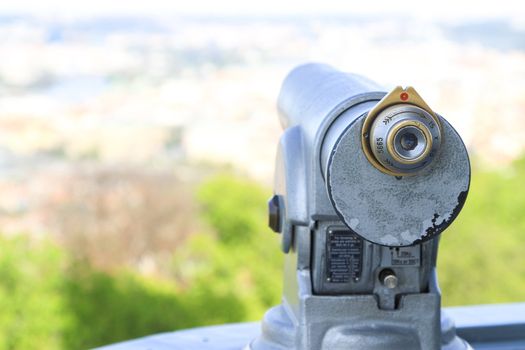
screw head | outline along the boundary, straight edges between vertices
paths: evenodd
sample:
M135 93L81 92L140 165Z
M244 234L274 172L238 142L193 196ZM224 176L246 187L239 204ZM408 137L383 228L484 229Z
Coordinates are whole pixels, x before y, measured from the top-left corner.
M383 282L384 286L390 289L392 289L396 288L398 284L398 280L396 276L394 275L387 275L383 280Z
M382 284L387 288L389 289L393 289L397 287L399 282L398 278L393 270L387 268L387 269L382 270L379 275L379 279Z

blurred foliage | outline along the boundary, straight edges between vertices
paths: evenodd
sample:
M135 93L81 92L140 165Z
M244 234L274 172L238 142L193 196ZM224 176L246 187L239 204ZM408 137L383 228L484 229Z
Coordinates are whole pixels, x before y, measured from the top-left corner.
M192 234L172 256L171 279L164 276L144 276L126 267L109 272L100 270L87 260L58 245L24 236L12 238L0 237L0 349L84 349L158 332L203 325L259 319L268 307L279 302L281 293L281 268L283 257L279 250L278 237L266 228L266 202L270 193L255 183L228 175L219 175L202 184L197 194L203 220L208 226L203 232Z
M511 167L500 172L474 171L470 190L465 207L458 218L442 236L438 258L439 281L442 291L444 305L458 305L525 301L525 255L523 251L525 244L525 187L523 183L525 176L525 157Z
M279 237L267 227L267 202L271 191L262 189L260 185L227 175L221 175L204 184L199 190L197 195L202 207L203 216L217 234L215 244L208 235L198 235L190 239L190 249L173 264L179 274L188 269L184 266L197 262L187 253L196 252L200 269L193 276L205 286L211 281L224 291L234 291L239 299L246 305L245 319L258 319L269 306L279 302L282 290L282 273L283 255L279 248Z
M0 236L0 349L60 349L62 344L62 333L69 321L60 291L63 284L63 277L61 273L61 265L63 261L63 255L59 249L45 242L32 242L27 237L5 238Z
M266 202L271 192L257 184L231 175L217 175L201 185L196 194L203 228L187 237L172 256L168 275L144 275L125 267L108 271L101 270L84 259L79 259L62 246L31 237L0 238L0 349L83 349L159 332L195 326L259 319L267 308L280 302L283 256L279 248L279 237L267 229ZM515 301L523 301L525 290L525 256L522 252L525 240L525 187L520 184L525 176L525 158L503 173L476 170L467 203L461 215L442 238L438 263L444 304L453 305Z

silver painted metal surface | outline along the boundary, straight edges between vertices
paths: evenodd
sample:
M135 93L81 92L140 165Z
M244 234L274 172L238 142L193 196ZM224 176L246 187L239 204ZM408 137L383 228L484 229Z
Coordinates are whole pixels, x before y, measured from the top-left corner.
M293 349L299 350L322 349L445 349L449 350L470 349L455 333L453 323L440 314L440 295L435 274L438 236L455 218L462 206L469 186L470 170L467 153L459 136L444 119L434 120L422 118L429 113L405 104L389 106L389 111L403 109L399 122L410 122L426 134L421 158L414 168L415 176L395 177L379 170L370 163L363 151L361 134L365 117L387 93L381 87L360 76L339 72L325 65L309 64L294 69L284 81L279 98L278 107L284 131L277 153L274 193L283 201L281 231L286 258L284 290L282 304L269 310L262 321L262 333L249 344L250 350ZM376 117L379 123L390 115L388 111ZM388 270L394 275L385 280L380 277ZM392 133L393 141L401 128Z
M455 320L457 332L477 350L525 350L525 303L516 303L514 304L499 304L445 308L443 312L449 315ZM167 333L153 335L99 348L99 350L240 350L261 331L261 324L255 321L254 323L232 324L217 326L197 328ZM451 325L442 325L443 329Z
M334 146L327 167L327 182L328 192L336 210L343 221L355 232L371 242L388 246L406 246L429 239L442 232L455 219L463 204L470 184L470 166L465 147L454 129L443 119L443 139L440 153L428 167L421 171L416 176L396 177L380 172L369 163L363 152L356 151L363 121L359 119L348 127Z
M334 210L327 195L320 162L321 150L313 145L320 145L329 127L338 120L341 113L353 107L352 119L359 116L359 112L365 112L378 102L386 94L379 85L359 75L343 73L323 64L307 64L298 67L289 74L283 83L278 101L279 117L284 130L278 146L275 169L274 193L283 197L285 213L282 232L282 248L285 253L289 251L295 229L300 226L310 227L312 216L338 219Z
M241 350L251 338L255 337L260 331L260 325L257 321L253 323L243 323L197 328L174 332L162 333L97 348L99 350L235 350Z

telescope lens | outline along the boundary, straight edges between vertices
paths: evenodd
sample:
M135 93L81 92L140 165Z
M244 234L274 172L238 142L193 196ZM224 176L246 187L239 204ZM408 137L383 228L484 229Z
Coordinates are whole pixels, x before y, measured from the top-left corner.
M403 149L407 151L410 151L416 148L418 141L417 136L412 133L408 132L401 136L400 142Z
M422 155L425 150L427 145L426 138L422 130L415 126L411 125L407 126L401 127L393 137L394 145L394 151L402 158L410 161L415 159Z

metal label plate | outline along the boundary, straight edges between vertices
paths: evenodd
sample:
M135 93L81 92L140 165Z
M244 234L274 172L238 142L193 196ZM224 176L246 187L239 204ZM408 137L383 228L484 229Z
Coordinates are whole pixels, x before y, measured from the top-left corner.
M357 281L361 277L363 248L363 240L356 234L347 230L329 230L327 234L326 245L326 270L327 282L332 283L347 283L352 280Z

